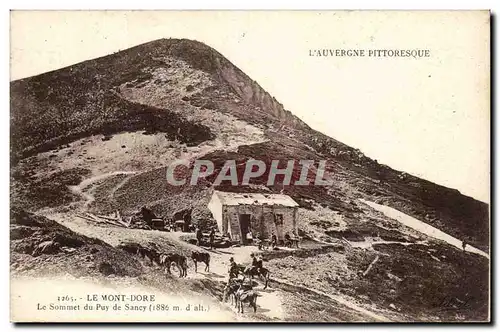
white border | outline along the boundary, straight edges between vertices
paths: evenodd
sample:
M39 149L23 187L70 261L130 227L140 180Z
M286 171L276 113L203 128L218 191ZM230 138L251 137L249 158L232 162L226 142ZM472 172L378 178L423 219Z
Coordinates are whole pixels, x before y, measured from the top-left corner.
M2 174L0 186L0 202L4 231L2 240L3 248L0 252L2 273L2 300L0 304L2 315L2 330L12 330L16 327L9 323L9 258L8 254L9 236L9 194L8 175L10 168L8 160L9 150L9 126L10 118L8 114L9 100L9 9L40 9L44 10L57 9L170 9L175 10L188 9L192 10L197 9L213 10L218 9L236 10L253 9L283 9L306 10L321 9L325 10L340 9L353 9L428 10L451 9L457 10L470 9L491 9L493 13L498 15L500 11L500 0L452 1L448 2L435 0L407 1L403 2L393 1L364 1L358 0L329 2L316 0L298 1L276 1L272 0L216 1L155 1L147 0L135 1L123 0L114 2L99 0L73 1L9 1L2 1L0 14L1 38L1 75L4 79L0 81L2 85L1 94L3 110L1 114L0 131L2 138L0 142L0 150ZM273 329L282 329L297 328L309 330L315 328L329 328L333 329L346 328L353 330L363 330L366 326L292 326L274 326ZM445 328L460 331L481 329L486 326L473 326L463 325L441 326L432 325L427 328ZM140 327L134 326L94 326L96 330L118 329L128 331L154 327L145 325ZM188 330L198 330L207 328L200 325L194 326L160 326L156 328L175 330L179 329ZM90 326L62 326L58 327L41 325L36 327L42 330L84 328ZM493 317L499 318L498 311L497 297L495 292L491 299L495 303ZM384 330L388 328L399 328L403 326L385 326L370 327ZM410 326L403 328L415 331L423 326ZM495 20L494 37L498 31L498 16ZM496 86L493 93L496 106L498 92ZM259 325L252 327L267 330L271 327ZM497 225L494 236L498 242L499 234ZM491 74L496 77L498 64L495 60L495 71ZM497 117L494 113L492 119L498 126ZM493 253L495 268L498 264L498 260ZM497 205L499 198L495 197L493 204ZM219 326L211 326L210 329L219 328ZM498 186L498 178L493 185ZM494 146L498 147L496 137ZM498 162L498 157L495 153L495 160ZM229 325L224 328L235 328ZM498 60L498 52L494 59ZM492 220L493 225L498 220Z

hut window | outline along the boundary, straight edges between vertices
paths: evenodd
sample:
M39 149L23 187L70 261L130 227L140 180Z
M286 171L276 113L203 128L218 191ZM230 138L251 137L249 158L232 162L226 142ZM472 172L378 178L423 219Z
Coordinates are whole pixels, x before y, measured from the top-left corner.
M275 223L277 226L282 225L283 225L283 214L275 214L274 219L275 219Z

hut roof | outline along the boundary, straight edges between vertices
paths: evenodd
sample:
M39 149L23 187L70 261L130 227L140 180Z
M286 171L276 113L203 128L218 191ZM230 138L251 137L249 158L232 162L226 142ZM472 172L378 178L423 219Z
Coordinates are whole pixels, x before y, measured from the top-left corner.
M231 206L236 205L242 204L247 205L278 205L290 207L294 207L299 206L290 196L281 194L271 194L249 193L238 193L215 191L214 194L218 196L222 204Z

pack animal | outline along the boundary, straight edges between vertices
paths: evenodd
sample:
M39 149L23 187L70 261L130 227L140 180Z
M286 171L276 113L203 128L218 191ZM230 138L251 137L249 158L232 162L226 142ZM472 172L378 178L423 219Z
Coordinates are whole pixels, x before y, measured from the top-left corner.
M242 280L238 279L230 279L228 283L226 285L224 289L223 297L223 301L226 303L229 297L231 300L231 305L235 305L236 308L236 293L240 287L242 283Z
M243 275L251 280L255 277L259 277L260 279L264 280L265 284L264 285L264 290L267 288L270 277L270 272L267 268L263 267L257 268L259 267L252 266L250 267L246 267L243 272Z
M208 253L193 251L191 257L194 263L195 268L195 272L197 272L197 262L203 262L205 265L205 272L208 272L210 269L210 254Z
M154 249L150 248L147 248L141 247L137 249L137 254L143 258L148 258L152 264L156 262L157 264L160 256L160 253Z
M179 270L179 277L186 277L187 275L187 260L185 256L176 253L172 253L166 254L164 253L159 256L159 265L163 266L166 270L167 270L168 274L172 274L170 269L171 265L175 265Z
M239 312L244 313L244 303L248 303L250 305L249 306L253 307L255 313L257 309L257 303L256 305L258 295L255 291L251 290L245 290L241 284L235 294L236 304L238 314Z
M142 246L136 243L122 243L117 247L131 254L137 255L144 259L147 257L152 264L154 263L159 264L159 258L160 254L156 247L150 247L150 248Z

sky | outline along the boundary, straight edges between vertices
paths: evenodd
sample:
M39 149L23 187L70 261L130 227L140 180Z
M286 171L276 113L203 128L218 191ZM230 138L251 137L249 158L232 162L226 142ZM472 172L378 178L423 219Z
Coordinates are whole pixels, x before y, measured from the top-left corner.
M186 38L201 41L217 50L258 83L288 109L312 127L342 142L358 149L378 162L445 186L458 189L464 194L486 202L490 201L490 169L489 12L369 12L365 11L325 12L216 12L109 11L105 12L28 12L12 11L11 16L11 80L31 76L108 54L160 38ZM420 58L326 57L310 56L310 51L319 49L428 49L430 57Z

